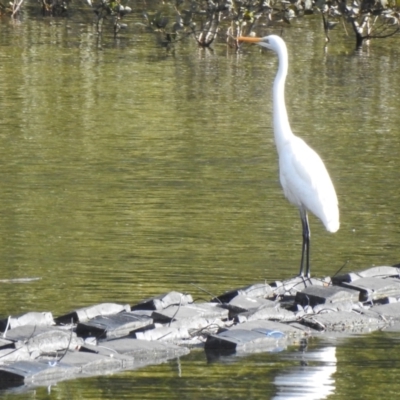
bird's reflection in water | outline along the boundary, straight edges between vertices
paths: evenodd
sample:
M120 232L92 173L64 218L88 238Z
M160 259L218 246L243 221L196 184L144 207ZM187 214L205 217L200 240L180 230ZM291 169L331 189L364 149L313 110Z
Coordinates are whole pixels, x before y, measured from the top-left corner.
M336 347L325 347L315 351L304 353L302 360L299 366L286 371L275 378L274 383L277 388L277 393L273 398L274 400L293 399L304 399L311 400L324 399L335 392L335 381L333 375L336 371Z

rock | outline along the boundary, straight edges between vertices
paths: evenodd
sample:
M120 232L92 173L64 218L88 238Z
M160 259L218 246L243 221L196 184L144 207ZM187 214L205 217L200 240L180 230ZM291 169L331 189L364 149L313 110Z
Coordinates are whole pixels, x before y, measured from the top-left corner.
M31 385L45 385L60 381L71 377L79 373L79 368L60 363L54 365L51 363L43 361L26 360L24 361L18 361L12 364L6 365L0 365L0 388L6 388L23 385L24 383L28 387Z
M184 294L177 292L173 291L168 293L148 299L144 300L141 302L131 307L131 310L162 310L172 305L178 305L183 306L194 302L190 294Z
M374 306L370 308L366 313L365 311L365 315L369 316L379 317L384 321L388 323L392 321L400 322L400 302L395 302L397 303L392 303L381 305Z
M304 308L304 306L309 305L313 307L318 304L333 304L341 302L357 302L359 298L359 291L349 289L336 286L309 286L301 291L297 292L295 302L301 304Z
M221 320L215 318L211 319L199 317L196 317L191 319L175 321L168 325L141 332L136 332L135 336L137 339L148 340L155 340L172 342L177 344L184 345L190 341L191 345L203 343L205 340L203 337L212 333L216 333L219 328L225 327L225 323ZM194 340L197 336L198 340Z
M289 345L300 344L302 351L306 351L307 336L320 336L327 332L332 336L366 333L378 329L384 329L396 333L400 332L400 284L398 267L378 267L332 279L339 284L332 285L330 278L312 279L298 277L269 285L258 283L230 291L208 303L194 303L190 295L172 292L145 300L134 306L106 303L78 309L55 319L59 326L51 326L53 319L51 313L29 313L16 317L5 318L0 323L4 332L0 342L0 387L23 386L23 390L40 385L51 385L61 380L113 372L159 363L188 354L191 347L204 345L208 359L233 356L241 356L262 351L281 351Z
M56 327L33 326L25 325L12 329L7 332L7 339L14 342L16 348L27 346L30 353L37 352L40 356L41 354L54 353L64 351L67 349L74 350L78 348L83 344L83 340L77 337L76 333Z
M235 307L236 313L247 312L245 311L255 310L262 307L273 307L277 304L274 301L262 298L258 298L250 297L245 295L239 294L232 299L229 303L230 308Z
M321 314L310 316L305 316L302 321L302 323L315 329L321 331L331 332L362 333L372 332L373 331L379 329L386 324L379 318L372 316L368 316L353 312L340 311L335 313Z
M26 325L39 326L48 326L55 325L55 323L51 312L28 312L30 313L23 314L19 316L10 316L6 319L0 320L0 331L4 332L9 329L12 329L17 327Z
M273 292L275 296L294 296L300 291L304 290L305 288L317 286L326 286L329 284L328 280L323 280L311 278L307 278L298 276L294 277L285 281L277 281L271 285Z
M162 310L153 312L152 316L155 322L163 323L167 323L173 321L184 319L192 319L197 317L210 318L214 318L227 319L229 313L227 309L223 308L218 304L212 303L198 303L184 306L178 306L174 305Z
M85 322L90 320L98 316L104 316L114 314L124 311L130 311L130 305L123 305L112 303L102 303L95 305L78 309L71 312L62 316L57 317L55 320L57 324L68 324L80 322Z
M24 347L16 348L12 348L0 349L0 364L9 364L10 362L14 362L24 360L29 360L31 359L31 355L29 351L27 346L22 346Z
M265 298L273 295L271 286L265 283L257 283L252 285L243 287L238 289L231 290L219 296L212 299L211 302L225 303L229 303L235 296L241 295L250 298Z
M128 355L134 358L136 362L143 364L144 363L148 364L161 362L188 354L190 350L184 347L177 346L173 344L156 341L150 341L131 338L123 338L119 339L111 340L99 344L99 346L86 345L82 346L86 349L90 349L96 352L96 348L103 347L120 354Z
M395 297L400 296L400 280L389 278L385 279L375 278L367 277L369 278L361 278L355 281L349 283L343 282L341 286L360 291L360 301L365 302L370 301L374 301L388 297Z
M256 310L253 310L246 313L241 314L240 317L245 317L248 321L261 320L269 320L285 322L290 322L298 320L297 314L293 312L280 307L278 303L275 307L266 306L262 307Z
M364 270L356 272L353 272L332 277L332 281L334 285L339 285L344 282L353 282L361 278L374 277L384 278L391 277L400 277L400 265L393 266L384 266L374 267Z
M148 316L139 315L129 312L120 312L122 313L105 316L98 316L84 323L78 323L76 330L77 336L86 337L93 336L99 338L116 338L125 336L139 329L153 324L153 319Z

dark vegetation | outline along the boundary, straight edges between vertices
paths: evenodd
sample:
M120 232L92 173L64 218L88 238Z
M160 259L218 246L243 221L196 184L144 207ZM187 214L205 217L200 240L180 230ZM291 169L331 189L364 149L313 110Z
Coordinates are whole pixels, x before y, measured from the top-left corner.
M133 11L143 13L143 27L158 35L163 45L171 45L176 41L189 36L193 37L201 47L210 47L215 40L224 41L232 48L238 48L237 36L254 34L265 35L267 27L290 24L293 19L314 14L321 15L321 25L327 42L330 42L330 31L335 28L344 30L349 35L354 35L356 48L361 48L364 43L372 39L385 38L396 34L400 29L400 12L395 0L197 0L166 0L153 3L149 12L146 2L140 3L132 0L132 6L128 7L129 0L96 0L93 4L90 0L59 0L0 0L0 13L17 19L23 12L24 2L35 1L38 11L44 16L67 17L71 1L79 2L80 9L85 13L90 6L99 35L105 29L112 29L115 37L120 30L129 26L122 22L123 18Z

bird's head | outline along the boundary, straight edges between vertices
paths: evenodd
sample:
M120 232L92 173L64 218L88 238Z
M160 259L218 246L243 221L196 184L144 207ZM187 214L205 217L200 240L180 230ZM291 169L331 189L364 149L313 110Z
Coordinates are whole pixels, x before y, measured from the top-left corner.
M280 49L281 49L286 46L282 38L276 35L270 35L261 38L257 37L239 37L237 38L238 42L256 43L257 44L263 47L274 51L278 53Z

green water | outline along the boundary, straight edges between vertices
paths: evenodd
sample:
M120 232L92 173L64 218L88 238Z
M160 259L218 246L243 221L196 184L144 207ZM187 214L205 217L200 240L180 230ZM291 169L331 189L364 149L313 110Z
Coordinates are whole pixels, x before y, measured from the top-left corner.
M152 34L141 31L135 24L141 16L130 16L129 27L115 42L109 33L98 39L92 26L76 19L25 19L17 24L3 18L0 23L0 279L37 277L41 279L27 284L0 283L0 315L4 317L28 311L51 311L56 316L76 308L105 301L133 304L141 299L172 290L188 292L195 298L210 298L199 287L215 294L254 282L287 278L298 272L301 246L301 226L297 210L285 200L278 181L277 158L273 141L271 111L271 88L277 65L276 56L245 45L241 54L232 53L222 44L215 44L213 52L199 49L191 39L179 42L172 52L160 47ZM286 91L288 111L294 132L305 139L323 157L338 193L342 226L336 234L329 234L315 217L311 217L313 275L332 275L346 263L345 271L398 263L400 147L398 101L400 60L396 38L373 42L370 49L358 54L353 51L354 43L339 31L326 52L318 19L293 22L283 33L289 48L290 65ZM290 351L278 354L260 354L219 363L208 363L204 352L195 352L179 361L107 377L76 380L22 395L27 398L192 398L272 398L278 390L277 377L292 373L299 379L299 361ZM377 334L328 344L336 348L334 370L326 369L326 362L315 361L315 370L327 370L331 398L378 398L381 391L399 391L395 370L400 361L396 334ZM325 344L313 341L309 353L324 348Z

